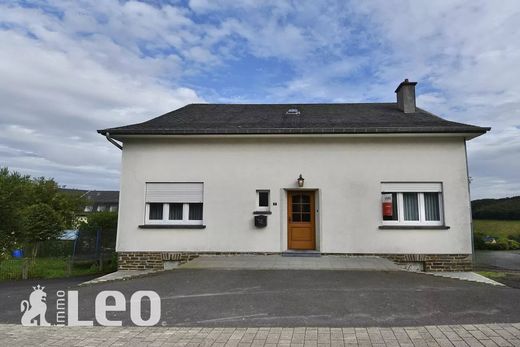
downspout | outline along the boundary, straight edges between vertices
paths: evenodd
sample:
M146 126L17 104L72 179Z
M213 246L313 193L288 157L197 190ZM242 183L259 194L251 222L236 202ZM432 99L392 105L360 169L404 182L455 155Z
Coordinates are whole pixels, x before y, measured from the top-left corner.
M112 138L110 136L109 132L106 132L106 136L105 134L107 140L115 146L121 150L123 149L123 146L117 142Z
M471 182L469 174L468 156L467 153L467 142L465 138L464 139L464 145L465 153L467 177L468 193L469 202L470 224L470 233L471 233L470 237L471 241L472 257L472 268L475 263L475 249L474 240L473 219L472 214L471 195L471 191L470 186Z

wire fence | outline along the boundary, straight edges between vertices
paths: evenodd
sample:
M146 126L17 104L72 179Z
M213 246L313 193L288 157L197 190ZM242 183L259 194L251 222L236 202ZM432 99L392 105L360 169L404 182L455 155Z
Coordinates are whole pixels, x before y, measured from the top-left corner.
M50 240L27 246L12 252L9 258L0 259L0 280L13 280L37 278L55 278L98 274L115 271L117 267L117 257L115 251L115 239L111 233L104 233L99 230L94 232L77 232L76 237L70 240ZM35 253L34 247L38 248Z

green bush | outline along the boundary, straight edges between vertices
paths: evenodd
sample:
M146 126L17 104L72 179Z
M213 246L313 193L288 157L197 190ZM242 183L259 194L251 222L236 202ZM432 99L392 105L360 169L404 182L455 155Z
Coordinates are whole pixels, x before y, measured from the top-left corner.
M474 233L473 237L474 241L474 245L475 249L482 250L484 250L489 249L487 244L484 241L484 235L480 233Z
M512 250L516 250L520 249L520 242L514 241L516 240L508 239L509 249Z
M507 238L511 240L513 240L517 242L520 242L520 235L516 234L517 235L508 235Z
M504 236L504 234L499 235L493 234L485 234L481 232L475 232L473 236L474 244L475 249L480 250L516 250L520 249L520 238L518 234ZM495 239L496 243L485 242L485 237L491 237Z
M498 238L495 244L491 244L489 245L493 247L490 249L501 250L508 250L509 248L509 240L504 238Z

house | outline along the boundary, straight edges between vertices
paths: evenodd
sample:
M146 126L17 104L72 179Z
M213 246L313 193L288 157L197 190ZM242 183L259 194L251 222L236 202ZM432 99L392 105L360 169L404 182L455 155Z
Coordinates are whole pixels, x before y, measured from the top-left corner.
M86 205L84 210L85 214L93 212L101 212L105 211L116 212L118 211L119 197L119 191L104 191L90 190L85 192L83 196L87 198L90 203Z
M107 211L114 212L118 212L119 198L119 191L109 191L87 190L76 189L66 188L61 188L61 191L70 194L74 194L82 198L86 198L87 202L82 213L80 213L78 217L78 221L82 221L86 222L90 213L97 212Z
M118 211L119 197L119 191L97 190L87 190L68 188L59 188L62 192L70 194L74 194L82 198L86 198L88 203L85 207L83 212L86 214L93 212L100 212L105 211L116 212Z
M190 258L202 254L313 252L328 254L378 255L406 265L418 264L427 271L467 270L471 268L472 243L466 141L486 133L490 129L445 120L417 107L415 101L415 83L405 80L396 88L397 102L345 104L191 104L146 122L97 131L122 150L121 194L117 246L121 269L162 268L164 261Z

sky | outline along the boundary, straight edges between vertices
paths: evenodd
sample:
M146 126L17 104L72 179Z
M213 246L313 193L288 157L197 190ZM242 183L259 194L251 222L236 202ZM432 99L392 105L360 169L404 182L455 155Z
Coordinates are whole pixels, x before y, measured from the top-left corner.
M197 102L236 103L395 102L394 90L404 77L417 82L417 105L450 120L492 127L492 132L468 142L472 198L520 196L520 24L520 2L471 0L365 1L200 0L180 1L64 1L60 0L0 1L0 165L33 176L53 177L62 186L89 189L119 189L120 152L95 130L144 121L188 104Z

